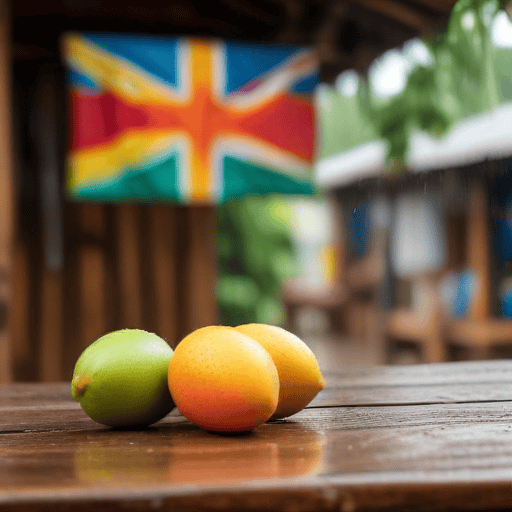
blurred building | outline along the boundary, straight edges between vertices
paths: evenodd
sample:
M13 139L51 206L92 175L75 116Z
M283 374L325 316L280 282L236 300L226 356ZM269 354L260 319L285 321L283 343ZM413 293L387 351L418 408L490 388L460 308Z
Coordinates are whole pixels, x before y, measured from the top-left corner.
M402 47L386 53L372 64L367 83L354 71L341 74L335 86L319 89L318 100L323 138L316 175L322 184L336 193L337 200L349 210L356 204L369 204L386 200L387 211L380 253L385 269L380 281L381 341L388 362L398 344L414 344L423 361L441 361L450 358L488 358L506 354L512 343L509 309L509 282L507 210L512 148L509 126L512 114L509 84L512 72L511 34L512 24L504 11L496 10L497 4L481 2L464 11L461 7L447 32L451 45L459 46L467 61L459 61L458 50L444 45L442 40L426 44L419 40L411 40ZM353 244L360 236L353 230L348 229L345 244ZM475 29L487 35L478 40ZM379 231L369 227L368 237Z

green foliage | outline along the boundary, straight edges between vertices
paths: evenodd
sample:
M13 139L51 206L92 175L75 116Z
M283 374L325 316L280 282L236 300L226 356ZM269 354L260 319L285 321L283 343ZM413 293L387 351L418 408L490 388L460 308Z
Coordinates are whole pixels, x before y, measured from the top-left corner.
M455 122L462 117L494 108L499 102L499 90L495 65L495 50L491 41L490 30L492 21L500 6L499 0L458 0L452 11L447 31L425 42L433 57L433 63L429 65L417 65L409 74L406 86L402 92L386 101L375 102L364 83L360 98L364 106L363 110L369 114L369 121L375 124L379 136L388 142L388 159L391 167L403 168L409 144L409 136L417 129L438 137L443 136Z
M218 207L218 234L219 278L217 288L217 296L220 307L221 320L224 325L236 325L253 322L266 323L279 325L284 323L285 315L280 299L281 283L296 272L296 265L290 231L287 208L281 199L275 196L267 197L248 197L244 199L227 203Z

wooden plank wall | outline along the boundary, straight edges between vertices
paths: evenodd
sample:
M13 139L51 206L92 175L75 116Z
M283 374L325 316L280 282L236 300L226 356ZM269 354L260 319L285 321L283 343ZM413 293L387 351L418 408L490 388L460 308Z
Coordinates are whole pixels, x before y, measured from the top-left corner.
M16 381L51 381L70 380L76 359L88 345L106 332L123 328L139 328L155 332L174 346L192 329L217 322L217 308L214 294L215 282L214 224L215 214L213 207L179 207L167 205L121 205L75 204L66 201L64 205L64 266L56 271L45 268L42 236L28 237L18 230L15 240L13 316L13 376ZM199 233L202 241L201 248L196 246Z

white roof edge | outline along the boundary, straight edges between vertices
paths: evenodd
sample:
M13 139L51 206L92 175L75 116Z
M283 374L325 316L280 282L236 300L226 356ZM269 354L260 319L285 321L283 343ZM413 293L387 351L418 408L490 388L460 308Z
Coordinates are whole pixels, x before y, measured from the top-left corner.
M387 144L384 140L378 140L357 146L347 151L319 160L316 164L314 169L315 173L316 183L325 188L347 185L362 178L378 176L382 174L386 164Z
M422 172L437 169L472 164L486 160L502 158L512 155L512 103L507 103L497 107L492 111L465 119L456 125L447 136L441 139L436 139L424 133L417 133L412 136L408 160L409 169L415 172Z
M432 170L472 164L491 159L497 159L512 156L512 102L497 106L493 111L462 120L443 139L438 139L421 132L413 134L411 138L407 161L408 166L412 172L427 172ZM364 178L382 175L386 164L387 144L384 140L376 140L353 148L349 150L318 161L315 166L316 181L320 186L328 188L347 185Z

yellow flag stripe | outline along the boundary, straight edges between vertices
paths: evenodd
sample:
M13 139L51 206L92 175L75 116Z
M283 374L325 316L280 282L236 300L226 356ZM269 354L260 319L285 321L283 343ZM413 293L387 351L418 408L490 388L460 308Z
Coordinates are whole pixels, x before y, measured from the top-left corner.
M68 34L65 39L66 53L70 65L83 74L90 77L104 88L113 91L127 102L144 103L162 103L169 104L178 103L182 104L189 98L183 94L176 93L171 88L140 68L119 56L115 56L89 42L85 38L75 34Z
M191 78L194 85L194 100L200 102L211 95L213 75L212 44L199 38L192 41L190 49L192 74ZM211 175L212 171L208 164L208 148L202 140L203 130L201 124L199 124L200 133L195 134L198 138L193 155L192 165L190 169L190 178L191 188L190 192L192 201L203 201L207 199L214 199L214 192L212 188L213 180ZM206 114L201 109L194 111L195 115ZM209 119L206 117L203 122L208 123Z
M142 135L139 131L126 132L112 142L73 153L69 156L70 172L68 186L72 188L79 187L90 182L106 181L130 168L139 168L147 163L155 160L159 155L163 156L174 150L174 143L184 135L180 132L171 133L167 131L145 131Z

